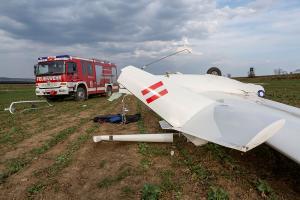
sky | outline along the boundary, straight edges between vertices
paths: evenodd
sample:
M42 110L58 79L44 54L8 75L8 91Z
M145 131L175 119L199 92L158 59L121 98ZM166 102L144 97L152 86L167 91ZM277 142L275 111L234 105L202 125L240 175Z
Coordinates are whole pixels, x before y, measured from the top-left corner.
M180 48L187 47L192 49L192 54L182 53L150 66L146 70L155 74L161 74L167 72L177 72L199 74L205 73L208 68L215 66L220 68L224 74L230 74L234 76L246 76L250 67L254 67L257 75L273 74L275 68L281 68L289 72L300 68L300 0L171 0L141 0L137 1L119 0L0 0L0 77L18 77L29 78L33 77L33 66L37 61L38 57L68 54L88 58L96 58L108 60L117 64L119 68L129 65L133 65L139 67L159 58L175 52Z

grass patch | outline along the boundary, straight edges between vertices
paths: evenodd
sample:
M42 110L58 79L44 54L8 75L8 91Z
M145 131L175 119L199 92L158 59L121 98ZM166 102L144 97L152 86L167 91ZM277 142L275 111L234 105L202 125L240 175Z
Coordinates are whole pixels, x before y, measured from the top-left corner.
M9 161L7 167L9 174L11 175L17 172L27 165L28 162L30 162L24 159L13 159Z
M165 148L160 148L153 145L151 145L144 143L139 143L138 146L138 150L139 148L138 152L144 156L150 157L153 156L165 156L169 155L168 149L167 151Z
M121 192L121 197L124 198L128 198L132 199L132 198L135 193L135 191L129 186L124 186L126 187L122 187Z
M0 184L3 184L6 180L7 178L16 173L26 166L30 161L29 160L21 159L12 159L6 163L6 168L4 172L0 173Z
M164 170L166 171L162 171L160 174L161 181L160 185L162 190L165 191L179 191L180 189L179 185L177 184L179 183L174 183L172 180L173 176L174 178L175 173L173 171L169 170Z
M75 141L68 145L66 152L63 153L57 156L54 164L46 169L47 175L50 176L50 177L55 175L64 168L68 166L71 163L73 154L80 148L80 146L90 138L89 135L80 135Z
M66 167L71 163L73 154L79 149L82 144L90 138L90 136L88 135L80 135L75 141L68 145L67 150L63 153L57 156L54 164L49 167L46 168L41 170L42 171L36 171L34 172L35 176L40 176L43 174L41 173L46 173L47 177L50 178L58 174L62 169ZM32 187L39 183L37 183L30 187Z
M275 77L259 77L251 79L249 78L240 78L239 80L244 82L259 83L264 83L263 87L265 88L266 92L266 99L270 99L291 105L295 106L300 107L300 85L299 76L292 79L288 76L284 77L277 77L273 76Z
M269 199L273 199L271 200L277 199L278 199L278 198L274 192L274 191L268 183L264 180L259 179L256 183L256 188L260 193L262 196L263 197L267 197Z
M3 184L5 181L9 176L7 173L0 173L0 184Z
M186 166L190 169L191 173L196 175L196 177L203 181L210 181L212 174L203 166L199 163L193 161L192 157L188 154L187 150L185 149L180 148L179 151L182 157L183 157L183 161Z
M35 94L35 85L33 84L23 85L25 84L0 84L0 110L4 110L4 108L9 107L10 103L14 101L26 100L31 99L37 99L36 95Z
M225 152L224 148L221 146L213 143L209 143L205 145L205 148L211 152L215 159L216 158L218 160L228 164L233 164L233 158L227 153L229 152Z
M113 177L109 176L102 179L102 180L97 183L97 186L100 188L107 188L112 185L115 181L115 179Z
M193 164L189 165L190 167L191 172L194 174L196 174L196 176L200 179L204 181L208 181L210 179L211 175L211 173L207 170L200 164L199 163L197 164Z
M160 196L161 192L161 190L159 186L158 185L146 183L143 187L141 193L142 193L141 198L143 200L158 200Z
M26 135L23 128L20 126L15 124L13 127L11 127L9 131L5 133L1 134L0 140L0 144L4 144L8 143L11 144L15 144L24 139L25 137L26 139Z
M99 168L101 169L104 168L107 162L107 160L101 160L99 164Z
M149 169L151 165L151 161L147 158L142 158L142 160L140 162L141 165L144 170L145 170Z
M91 134L95 132L99 127L99 125L97 124L93 124L93 126L88 128L88 130L87 128L85 132L88 134Z
M192 174L193 174L208 188L207 199L210 200L228 200L229 196L227 192L222 188L218 186L216 186L215 179L213 179L213 175L211 171L210 171L198 162L193 161L193 156L189 154L189 153L186 148L181 148L179 143L176 143L176 146L180 153L180 154L183 158L183 163L188 167ZM217 154L214 154L220 158L226 155L221 148L220 150L219 147L214 145L210 148Z
M100 188L107 188L116 183L119 182L132 174L132 169L128 167L124 168L126 169L119 170L121 171L115 176L108 176L104 178L97 183L97 186Z
M36 156L44 153L54 146L58 143L66 139L68 136L76 131L76 127L72 127L65 129L60 132L52 138L46 141L41 147L32 149L29 153L24 154L18 158L13 159L6 161L6 167L5 171L1 173L0 178L0 184L4 183L7 178L16 173L32 162L32 161Z
M138 129L141 134L147 133L146 132L146 131L144 123L144 119L142 114L142 110L141 103L137 98L137 112L140 113L141 113L141 117L137 124L138 124Z
M223 188L215 186L211 186L209 189L207 196L207 199L210 200L229 200L229 196L228 194Z
M74 126L65 129L61 131L56 135L50 139L45 142L45 144L40 147L32 149L31 152L32 154L39 155L44 153L54 146L60 142L64 140L70 135L74 133L76 131L78 127Z
M45 185L42 183L37 183L31 186L32 187L27 188L27 193L28 191L29 196L32 196L44 190L46 186L47 185Z

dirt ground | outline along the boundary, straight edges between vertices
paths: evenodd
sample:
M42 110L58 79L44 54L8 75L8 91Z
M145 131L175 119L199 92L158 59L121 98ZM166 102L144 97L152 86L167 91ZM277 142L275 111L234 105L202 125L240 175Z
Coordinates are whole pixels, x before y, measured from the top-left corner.
M157 144L106 142L93 143L92 135L143 133L149 133L162 132L158 126L159 117L132 96L125 101L130 114L142 113L142 121L125 125L117 124L105 124L94 123L91 119L97 115L121 113L121 99L113 102L108 102L105 97L94 97L87 101L78 103L71 100L53 103L54 107L13 115L6 113L0 113L2 119L0 145L0 199L140 199L147 194L145 186L150 185L155 186L157 190L149 189L149 195L157 193L160 199L300 199L300 167L292 161L281 155L264 144L248 153L242 153L212 144L196 147L181 136L176 136L173 144Z

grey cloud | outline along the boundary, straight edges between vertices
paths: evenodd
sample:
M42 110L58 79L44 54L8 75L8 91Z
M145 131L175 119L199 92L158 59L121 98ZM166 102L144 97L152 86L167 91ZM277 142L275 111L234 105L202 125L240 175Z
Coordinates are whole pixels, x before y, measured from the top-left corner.
M274 45L279 40L282 45L294 42L297 46L299 29L298 10L291 12L283 9L279 11L273 8L273 0L256 1L235 6L218 6L215 0L142 0L136 1L112 0L11 0L1 4L0 9L0 57L1 61L0 68L1 74L6 73L12 76L19 73L19 76L32 76L32 67L37 57L50 55L69 54L85 57L94 57L107 59L117 63L121 67L128 64L132 64L140 66L153 60L173 52L184 43L182 39L187 38L191 41L193 51L204 53L186 57L175 57L154 66L148 70L157 73L175 70L185 72L204 73L203 66L209 66L215 63L219 63L231 69L236 69L237 73L245 71L248 66L259 62L253 58L240 64L247 57L253 57L255 52L264 44L267 52L274 52ZM262 42L256 38L262 37L271 42ZM264 60L266 50L262 51L260 60ZM276 51L273 57L280 57ZM231 67L236 63L240 68ZM287 50L292 47L284 45ZM13 59L17 55L19 59ZM21 70L20 66L26 66ZM281 36L275 35L280 32ZM287 32L294 37L288 36ZM280 12L280 16L275 15ZM9 70L5 66L10 66ZM273 28L269 27L273 24ZM183 70L179 70L181 66Z
M16 38L27 39L45 43L54 43L66 45L77 43L89 43L109 41L131 41L168 40L179 39L184 35L189 35L189 32L185 31L185 26L190 18L197 18L201 17L205 18L205 14L210 12L206 9L211 7L210 2L201 0L195 1L201 6L195 6L182 0L171 1L138 1L128 2L120 0L112 1L85 1L79 0L71 1L67 0L59 1L36 1L30 0L28 1L11 1L1 6L0 11L1 15L16 22L25 26L21 29L18 29L0 24L0 28L10 33ZM200 33L197 37L203 37L205 34ZM206 32L205 26L201 31ZM193 28L189 27L189 31Z

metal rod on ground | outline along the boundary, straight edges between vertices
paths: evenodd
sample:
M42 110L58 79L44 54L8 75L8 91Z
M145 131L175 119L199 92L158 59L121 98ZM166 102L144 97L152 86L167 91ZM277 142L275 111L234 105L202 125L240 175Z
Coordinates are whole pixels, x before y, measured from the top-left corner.
M125 124L126 124L126 112L128 112L128 110L125 106L125 98L126 98L128 94L126 94L122 99L122 123Z
M94 142L107 141L114 141L133 142L159 142L172 143L173 141L173 133L169 133L165 134L138 134L120 135L109 135L93 136L93 140Z
M29 100L27 101L21 101L13 102L11 103L9 108L5 108L4 111L8 111L12 114L14 114L15 109L13 107L14 104L29 103L47 103L49 107L52 106L48 101L44 100ZM37 108L29 108L27 109L22 110L24 111L34 109L39 109Z

